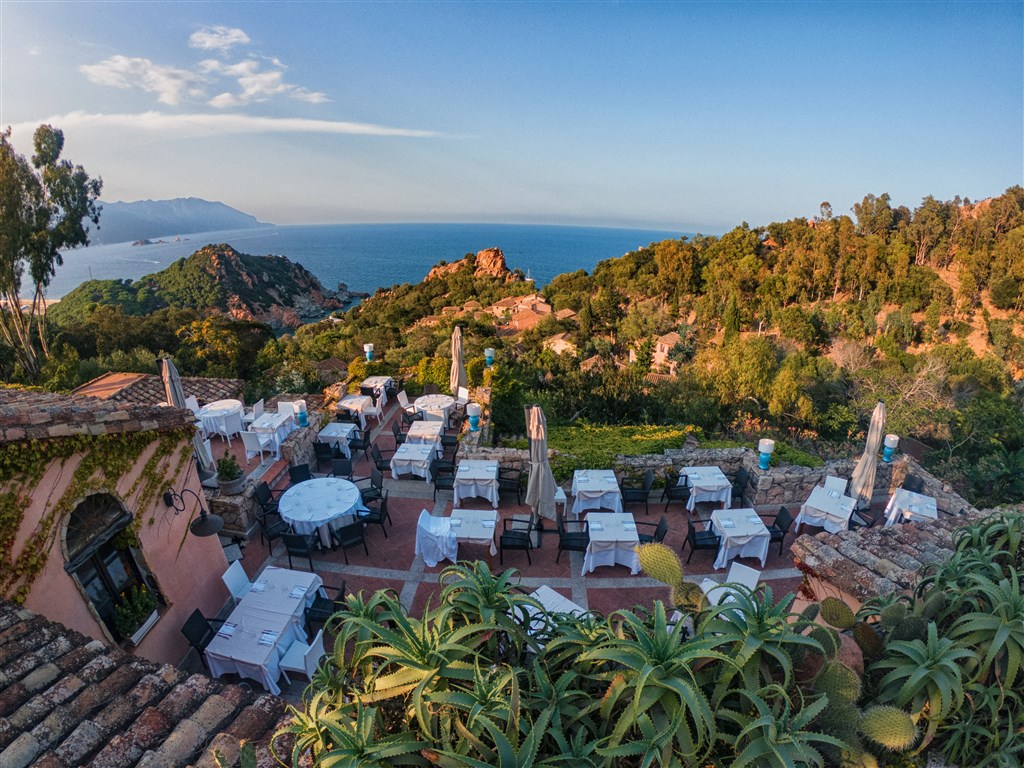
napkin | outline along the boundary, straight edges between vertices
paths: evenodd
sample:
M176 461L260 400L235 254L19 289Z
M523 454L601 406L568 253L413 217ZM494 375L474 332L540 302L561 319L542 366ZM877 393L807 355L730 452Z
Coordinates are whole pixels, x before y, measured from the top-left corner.
M728 519L721 520L721 524L723 528L735 528L735 521Z
M840 496L839 492L831 490L829 492L828 490L828 495L832 498L838 499Z
M636 531L636 523L623 523L623 530L628 531Z
M276 641L278 636L278 632L270 630L263 630L258 641L260 645L268 646L273 645Z
M760 517L756 515L748 515L747 517L747 521L753 523L760 523L761 521Z
M481 521L481 523L482 527L487 528L494 528L495 524L495 521L491 520L483 520L485 521Z
M228 638L232 637L237 625L233 623L224 623L218 631L217 635L224 638Z
M589 529L597 531L603 531L604 526L602 522L593 521L589 523Z
M909 506L909 510L914 513L918 513L921 511L919 505L913 504Z
M264 579L259 581L255 582L251 585L250 590L255 593L261 593L267 588L267 583Z
M297 585L292 588L289 596L293 599L296 599L304 597L306 593L306 588L301 585Z
M451 527L460 527L462 523L462 518L455 518L450 518L450 523Z

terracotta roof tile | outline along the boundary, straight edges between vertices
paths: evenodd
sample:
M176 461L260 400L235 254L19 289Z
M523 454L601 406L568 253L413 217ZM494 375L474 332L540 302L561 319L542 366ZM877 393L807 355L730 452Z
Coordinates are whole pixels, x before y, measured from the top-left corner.
M166 395L161 377L154 374L107 373L73 390L72 394L88 396L118 402L152 405L163 405L166 401ZM218 400L239 397L246 383L239 379L232 379L197 377L181 377L182 386L186 396L195 396L201 405Z
M271 695L255 695L240 686L225 684L202 675L188 675L167 664L159 664L90 639L9 602L0 600L0 764L6 768L40 768L90 765L96 768L120 768L137 765L215 765L206 750L214 740L226 755L237 754L239 739L253 740L264 755L267 743L285 713L285 702Z
M795 562L811 569L818 577L860 600L877 595L913 590L918 570L924 565L944 561L953 551L952 537L955 530L981 518L994 514L1000 510L969 511L965 515L940 514L938 520L885 527L860 528L831 534L826 532L798 537L793 543L791 549Z

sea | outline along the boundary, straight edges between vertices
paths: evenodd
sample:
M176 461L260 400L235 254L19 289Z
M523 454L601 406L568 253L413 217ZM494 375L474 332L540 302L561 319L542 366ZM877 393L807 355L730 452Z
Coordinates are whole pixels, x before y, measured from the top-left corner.
M619 256L658 241L676 238L690 233L655 230L546 225L472 224L363 224L286 226L165 236L147 246L127 243L91 246L67 251L47 292L47 299L58 299L88 279L135 279L162 270L179 258L186 257L207 244L227 243L243 254L284 256L302 265L319 278L326 288L334 289L342 282L352 291L370 293L396 284L420 282L439 261L452 262L490 246L502 249L509 269L521 269L541 288L559 274L579 270L592 271L599 261Z

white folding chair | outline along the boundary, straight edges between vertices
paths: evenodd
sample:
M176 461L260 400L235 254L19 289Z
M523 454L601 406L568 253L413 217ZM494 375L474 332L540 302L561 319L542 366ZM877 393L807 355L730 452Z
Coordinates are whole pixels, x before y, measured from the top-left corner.
M252 432L250 431L241 431L241 435L246 453L246 458L247 464L258 454L262 464L264 451L274 452L274 439L273 435Z
M398 402L401 408L408 413L413 414L417 413L415 406L409 402L408 396L404 389L398 392L397 397Z
M193 412L197 419L199 418L199 413L200 409L197 398L194 396L188 396L186 399L185 404L188 409Z
M279 414L291 416L295 415L294 401L282 401L278 403L278 410Z
M458 544L455 535L451 530L450 518L444 517L434 517L425 508L420 514L417 524L415 546L415 554L422 556L426 564L431 567L435 566L442 560L447 559L453 562L457 561Z
M700 587L711 604L716 606L732 599L733 590L724 585L735 584L742 585L752 591L757 587L761 572L733 561L723 583L719 583L713 580L706 578L701 582Z
M255 403L251 411L245 413L243 417L243 423L248 425L263 415L264 409L264 400L261 399Z
M382 416L383 412L382 407L382 399L374 395L371 399L371 406L364 408L362 412L364 416L368 415L376 418L379 426L382 422Z
M229 447L231 444L231 437L240 433L243 431L242 418L242 414L238 411L232 411L224 416L220 423L220 428L219 433L227 440Z
M316 671L320 661L325 654L323 635L323 629L321 628L310 645L299 641L294 642L288 649L280 662L280 668L287 682L291 682L287 672L294 672L306 675L307 678L311 680Z
M249 579L243 568L240 560L235 560L221 576L222 580L234 599L235 603L239 602L248 592L251 586Z
M828 491L833 491L837 492L841 495L845 494L848 481L844 478L833 476L826 476L824 480L824 488Z
M464 406L470 402L470 396L468 388L460 386L457 391L456 404Z

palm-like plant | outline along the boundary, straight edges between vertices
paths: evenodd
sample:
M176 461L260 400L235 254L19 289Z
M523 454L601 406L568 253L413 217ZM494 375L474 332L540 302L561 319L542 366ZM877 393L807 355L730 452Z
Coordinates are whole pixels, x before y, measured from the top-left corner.
M625 610L614 615L622 621L619 635L580 655L580 663L604 662L604 667L598 676L608 682L600 707L601 720L609 730L598 751L606 758L641 757L641 765L648 765L656 759L666 764L669 755L676 753L689 760L696 760L710 753L715 734L715 724L712 709L698 679L696 669L699 664L716 661L727 665L731 663L725 655L713 650L711 642L685 642L685 629L680 622L669 628L664 603L657 601L649 624L631 612Z
M742 687L751 692L776 682L788 687L792 679L793 664L792 654L799 649L822 650L820 643L811 637L799 633L811 624L790 611L795 595L788 595L775 604L771 587L766 587L760 592L752 592L741 585L735 585L730 588L734 599L709 609L697 630L696 636L708 638L713 647L727 654L734 666L723 670L716 685L715 701L720 702L733 684L735 676L740 675Z
M1012 690L1021 688L1016 684L1024 663L1024 596L1021 592L1017 572L1011 568L1009 577L994 583L985 577L973 576L974 586L967 591L975 596L983 609L963 615L951 628L950 635L963 644L977 649L979 660L978 678ZM989 676L994 668L996 674Z
M928 727L919 751L930 742L940 724L959 709L964 699L962 663L973 656L972 652L949 638L939 637L936 624L932 622L928 626L926 641L917 640L892 642L887 646L887 657L872 667L881 671L889 670L879 682L878 698L879 702L891 702L900 707L910 706L912 715L918 720L925 717L928 721Z
M839 749L846 749L847 745L838 738L810 730L811 724L824 710L829 700L825 696L810 703L801 702L801 707L794 707L783 686L771 685L756 691L737 689L736 694L746 705L735 710L725 709L719 711L718 716L723 722L723 740L735 750L736 758L728 764L734 768L745 768L750 765L759 768L801 768L809 766L822 767L826 761L815 745L826 745ZM738 729L738 733L726 735L730 725Z

